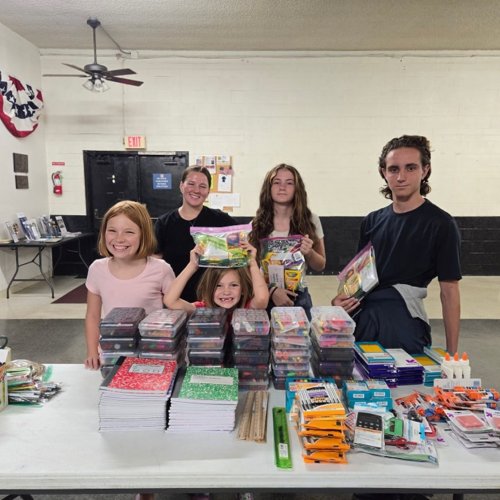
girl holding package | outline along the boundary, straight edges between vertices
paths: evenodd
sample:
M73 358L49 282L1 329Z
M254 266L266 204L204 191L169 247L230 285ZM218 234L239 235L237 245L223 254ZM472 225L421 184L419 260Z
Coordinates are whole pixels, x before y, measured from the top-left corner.
M165 298L165 305L171 309L182 309L190 313L198 307L220 307L231 311L237 308L265 309L268 304L269 293L267 285L256 261L256 249L247 242L243 242L239 245L248 252L248 263L246 267L230 268L220 268L210 267L206 269L198 286L198 301L188 302L182 299L181 295L186 284L199 268L198 261L202 250L198 244L190 253L190 260L188 264L175 280Z
M99 327L101 316L105 316L115 307L143 307L147 314L155 310L163 308L163 297L175 279L171 266L164 261L153 257L156 247L156 242L150 216L144 205L133 201L120 201L107 211L102 221L98 239L98 253L104 257L93 262L89 269L86 283L87 291L87 309L85 321L85 330L87 349L86 368L99 369Z
M293 166L285 164L279 164L267 173L260 192L260 203L255 217L252 222L251 243L258 248L262 239L271 237L287 237L293 235L301 235L300 250L304 257L307 267L315 271L322 271L326 264L326 256L324 242L324 234L319 217L311 212L308 206L306 190L302 178L297 170ZM296 292L278 286L270 288L270 306L303 306L309 317L309 311L312 306L312 301L307 288Z

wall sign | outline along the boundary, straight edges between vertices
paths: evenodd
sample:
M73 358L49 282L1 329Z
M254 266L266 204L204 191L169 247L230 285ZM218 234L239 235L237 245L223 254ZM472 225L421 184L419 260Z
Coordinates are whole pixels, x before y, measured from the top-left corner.
M152 173L153 185L153 189L156 190L164 189L171 190L172 188L172 173Z

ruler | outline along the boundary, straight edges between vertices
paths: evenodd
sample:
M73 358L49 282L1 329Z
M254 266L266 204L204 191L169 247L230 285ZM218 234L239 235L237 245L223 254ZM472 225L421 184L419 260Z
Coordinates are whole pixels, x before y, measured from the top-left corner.
M272 412L273 416L274 441L275 453L275 460L277 468L292 468L292 463L287 421L286 415L286 411L284 407L274 407Z

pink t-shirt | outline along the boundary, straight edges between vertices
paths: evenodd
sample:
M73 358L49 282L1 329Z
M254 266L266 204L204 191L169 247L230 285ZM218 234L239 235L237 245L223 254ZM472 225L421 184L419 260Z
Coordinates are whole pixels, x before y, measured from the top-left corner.
M163 296L168 290L175 278L174 273L170 265L163 260L148 256L146 265L142 273L133 279L119 279L112 275L109 269L110 258L96 259L90 266L86 282L86 287L90 292L100 296L102 301L102 317L106 316L114 307L143 307L147 314L155 310L163 308Z

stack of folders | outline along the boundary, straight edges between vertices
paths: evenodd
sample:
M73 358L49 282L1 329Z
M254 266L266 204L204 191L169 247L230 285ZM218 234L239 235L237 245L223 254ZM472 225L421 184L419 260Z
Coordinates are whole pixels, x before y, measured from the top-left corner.
M423 353L418 354L412 354L411 356L423 367L424 371L424 377L423 382L425 386L433 387L435 379L441 378L441 364L427 354Z
M177 433L199 431L232 431L235 426L236 407L238 402L238 368L230 368L203 366L189 366L183 376L176 385L169 411L169 424L166 432Z
M305 463L346 463L346 453L349 449L345 434L345 428L346 412L339 393L335 383L320 382L316 384L304 383L303 389L298 382L296 397L296 403L298 408L297 423L297 429L303 448L302 453Z
M422 384L424 380L424 371L422 365L419 363L403 349L397 348L392 349L386 349L389 354L395 359L396 373L397 385L411 385Z
M372 378L385 380L389 387L395 387L397 383L397 372L395 364L395 360L379 342L356 342L354 345L357 368L364 379L370 379Z
M153 359L133 357L122 357L101 384L99 404L99 430L103 431L120 430L164 430L166 426L166 411L167 403L171 395L177 370L177 362L170 360Z

